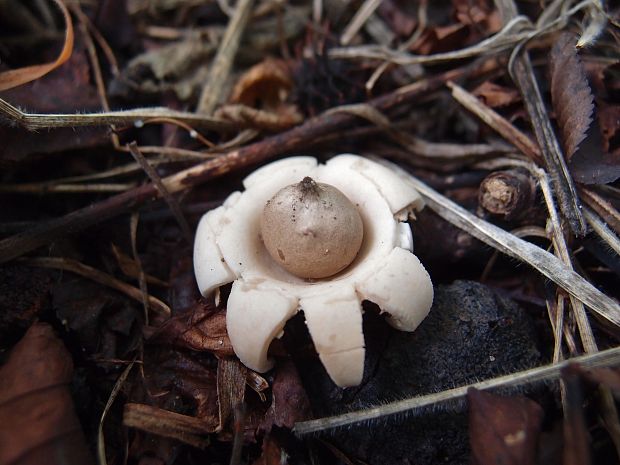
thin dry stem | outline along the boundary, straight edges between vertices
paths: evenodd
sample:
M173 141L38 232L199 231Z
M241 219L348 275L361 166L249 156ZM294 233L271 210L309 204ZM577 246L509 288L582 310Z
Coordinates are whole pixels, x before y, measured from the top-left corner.
M545 200L550 220L553 245L557 255L569 269L573 269L571 258L566 243L559 216L555 206L551 189L546 173L541 168L532 167L530 171L537 177L542 192ZM570 300L576 319L580 334L583 347L586 352L596 352L598 349L583 303L576 297L570 294Z
M130 239L133 257L137 270L139 286L142 296L142 302L144 311L145 325L149 326L149 312L148 289L146 277L143 269L141 260L137 250L137 233L139 218L139 212L135 212L131 215L130 222Z
M233 61L237 53L242 35L248 23L251 16L254 0L237 0L237 4L233 15L230 20L217 53L213 61L211 70L209 76L201 94L197 108L197 113L209 115L212 114L218 103L221 96L221 90L231 70Z
M81 114L47 114L27 113L22 111L0 98L0 112L10 120L26 129L33 131L44 129L67 127L102 126L108 125L131 126L141 127L147 118L160 118L175 119L193 126L218 131L224 131L236 129L231 123L209 116L172 110L164 107L141 108L123 111L117 111Z
M23 265L64 270L77 274L93 281L116 290L139 302L142 302L142 295L139 289L120 281L108 274L72 259L49 257L37 257L20 260ZM148 296L149 304L151 308L167 317L171 315L170 307L158 299L152 296Z
M612 367L620 364L620 348L613 348L607 350L578 357L558 363L554 363L460 387L440 392L407 399L355 412L324 418L297 423L292 429L297 435L301 436L396 414L415 410L424 407L457 400L464 398L467 394L468 389L488 390L515 387L545 381L555 380L559 378L562 370L571 364L576 363L586 368L603 367Z
M353 38L359 31L381 3L381 0L365 0L363 4L358 8L355 14L349 23L345 28L341 36L340 43L345 46L349 44Z
M125 368L117 380L109 396L100 418L98 426L97 447L97 456L99 465L107 465L104 430L104 423L108 413L131 371L136 362L135 357Z

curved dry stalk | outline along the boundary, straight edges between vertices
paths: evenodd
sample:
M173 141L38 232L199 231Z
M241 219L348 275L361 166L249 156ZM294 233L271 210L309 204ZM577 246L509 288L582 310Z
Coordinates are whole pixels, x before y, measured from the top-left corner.
M107 465L105 438L103 429L105 420L109 411L122 388L136 361L135 357L123 371L117 380L109 396L100 418L98 426L97 445L97 453L98 463L101 465Z
M56 269L67 271L77 274L98 283L116 290L139 302L142 302L142 294L140 290L128 284L118 280L112 276L75 260L65 258L53 257L36 257L20 260L20 263L27 266L32 266ZM148 301L151 308L159 313L167 317L171 316L171 311L169 306L160 300L152 296L148 296Z

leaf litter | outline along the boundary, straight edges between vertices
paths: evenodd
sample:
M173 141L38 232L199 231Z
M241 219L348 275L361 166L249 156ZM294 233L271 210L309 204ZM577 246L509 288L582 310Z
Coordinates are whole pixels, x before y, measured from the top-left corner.
M198 296L192 281L188 246L181 239L200 214L191 205L217 204L234 190L251 165L279 156L311 151L327 158L341 151L330 144L335 138L353 152L390 157L413 174L436 216L421 215L439 231L456 224L458 249L438 247L430 267L437 282L455 277L479 280L478 265L466 251L482 250L472 235L517 260L528 262L558 285L543 284L531 270L498 258L485 279L502 291L523 299L525 280L536 283L523 310L537 316L541 328L549 324L536 305L569 294L561 328L547 329L559 337L544 352L559 363L473 384L478 389L509 387L509 394L536 379L558 386L563 357L598 347L605 350L582 356L552 395L563 405L564 434L573 439L574 455L584 461L590 453L584 426L591 419L577 408L578 401L616 390L618 310L614 270L589 252L586 242L563 229L578 194L589 207L584 216L593 229L588 236L616 251L618 204L609 191L580 185L559 196L556 209L546 171L558 170L546 152L556 136L539 128L541 107L552 114L569 170L567 182L609 184L618 177L617 108L611 67L600 67L591 88L585 71L596 60L613 60L605 41L614 40L598 2L554 2L545 9L530 4L532 23L509 1L457 1L442 6L429 2L364 2L363 10L322 1L293 6L287 4L174 1L105 1L99 10L87 4L73 19L57 0L16 7L15 24L0 34L11 52L15 30L35 31L61 11L65 26L62 51L54 61L36 66L13 56L0 72L4 89L33 81L25 87L4 91L0 105L10 170L3 174L7 209L1 226L8 231L0 242L0 260L5 263L49 245L17 266L15 286L43 283L52 300L33 294L33 302L10 297L2 306L15 314L2 329L3 349L9 350L28 324L35 324L13 351L8 363L39 327L37 317L52 321L80 370L62 380L80 379L79 395L95 397L106 410L100 424L84 423L87 436L99 430L99 461L114 462L125 447L136 464L154 459L175 464L196 461L279 463L284 456L299 464L311 456L326 464L325 453L352 463L364 457L349 458L336 443L318 451L312 441L300 442L290 432L320 431L341 424L465 397L466 386L376 407L328 420L314 419L303 376L304 360L291 360L283 344L272 345L277 368L264 376L248 373L234 360L225 325L226 288L217 302ZM482 465L501 455L508 463L533 463L535 444L546 447L539 419L557 423L556 408L519 397L500 397L472 390L469 394L471 455ZM532 214L499 220L477 203L480 180L499 169L530 166L547 201ZM506 65L510 52L527 40L532 58L551 55L550 88L525 67L516 88ZM545 229L547 216L553 221L546 231L558 260L537 243L525 242L509 231ZM603 416L613 443L618 440L609 403L590 403L585 409ZM73 21L91 33L102 63L73 36ZM173 213L145 223L157 197L164 197ZM108 189L96 190L84 182L104 175L114 180ZM51 268L52 287L24 265ZM529 78L543 90L538 98L522 91ZM582 20L586 28L578 40L570 19ZM78 128L91 126L105 136L91 139ZM38 194L43 206L35 210L25 196ZM441 271L444 262L462 264L462 271ZM127 144L135 141L136 163L127 157ZM599 390L575 391L581 379ZM583 326L596 328L596 340L589 340ZM118 434L118 425L130 426L130 438ZM84 86L71 86L71 76L79 76ZM62 106L54 97L54 86L64 96ZM429 243L449 241L437 233ZM62 427L75 425L68 412ZM486 151L474 158L467 147ZM438 193L428 188L430 182L442 187ZM100 85L97 97L90 73ZM77 403L78 413L91 405ZM107 111L95 112L99 101ZM115 197L112 187L125 191Z

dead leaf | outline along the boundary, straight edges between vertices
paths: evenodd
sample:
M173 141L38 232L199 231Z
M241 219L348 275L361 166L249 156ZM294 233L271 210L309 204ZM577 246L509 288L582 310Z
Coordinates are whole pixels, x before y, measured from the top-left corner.
M171 396L175 396L180 393L182 397L193 400L195 404L195 411L194 416L204 421L215 429L219 424L219 409L217 397L217 371L210 360L205 360L203 355L186 353L179 351L171 351L167 349L157 352L157 357L148 359L149 363L146 367L149 389L154 392L169 391Z
M466 42L468 34L468 27L460 23L450 24L452 25L433 27L426 29L422 34L419 39L412 44L409 50L418 54L425 55L450 51L461 47Z
M312 417L310 402L303 386L297 370L293 362L286 359L279 359L276 367L274 379L272 385L272 403L262 422L261 427L264 431L269 432L274 425L280 427L292 428L295 423L309 419Z
M0 269L0 335L1 347L6 348L5 344L14 344L21 333L23 333L48 306L50 289L53 281L53 272L41 269L34 270L30 268L21 266L5 266Z
M74 35L72 21L69 13L62 0L53 0L62 12L66 24L66 28L63 48L55 61L48 63L38 65L34 65L6 71L0 73L0 91L7 90L37 79L47 74L60 66L69 59L72 53L74 40Z
M417 24L417 21L406 13L394 0L383 0L380 4L377 10L378 15L389 25L391 31L392 31L401 37L409 37L413 32Z
M255 108L263 108L272 109L276 108L285 101L292 88L293 83L290 71L283 60L279 60L272 58L268 58L248 70L240 77L234 87L230 98L230 102L244 105Z
M477 465L522 465L535 464L536 452L536 446L540 432L543 415L543 410L537 403L524 397L504 397L470 388L467 395L469 407L469 433L473 459Z
M138 313L127 298L103 286L80 279L65 279L56 284L52 290L52 303L59 319L71 333L75 341L79 345L86 355L107 359L124 358L139 343L140 333L138 329Z
M261 456L252 463L252 465L280 465L286 462L282 462L283 453L282 448L275 439L271 436L266 436L263 441L262 446L262 451Z
M472 26L480 32L486 35L492 34L499 31L502 26L502 21L497 9L493 8L493 3L485 0L479 0L475 1L469 0L453 0L455 12L455 16L458 21L463 24Z
M569 160L576 151L579 145L583 140L592 121L592 115L594 110L593 97L587 79L584 66L579 58L575 47L576 39L572 34L562 33L552 47L550 55L551 97L561 135L565 157Z
M618 152L618 159L620 162L620 105L614 105L605 103L601 101L597 101L597 111L598 121L602 137L603 150L608 153Z
M160 328L145 328L145 336L152 342L166 343L178 348L200 351L208 351L222 357L235 355L226 329L226 315L224 311L214 311L213 307L200 302L190 310L179 316L174 317L166 321Z
M12 350L7 361L0 369L0 458L0 464L89 464L93 462L73 406L69 385L72 379L73 371L72 359L62 343L55 335L51 327L47 324L35 323L26 333L22 339Z
M606 184L614 181L620 177L620 150L616 150L615 153L610 153L603 150L604 142L602 132L599 128L600 119L596 119L593 123L586 138L579 147L568 164L573 178L576 181L585 184Z
M490 81L486 81L472 91L472 94L479 98L489 107L494 108L503 107L517 102L521 100L520 94L515 88L511 88L498 85Z
M186 40L173 43L150 50L131 59L124 69L110 84L109 92L112 97L135 98L136 91L143 94L161 94L172 90L179 99L184 101L198 95L208 74L208 63L215 49L214 44L199 38L190 38Z

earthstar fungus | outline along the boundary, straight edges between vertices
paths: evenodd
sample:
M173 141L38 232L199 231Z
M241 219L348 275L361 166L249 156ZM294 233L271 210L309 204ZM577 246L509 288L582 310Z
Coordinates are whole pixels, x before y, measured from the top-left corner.
M406 222L413 212L423 207L423 200L404 175L384 165L359 156L346 154L334 157L323 165L311 157L293 157L271 163L255 171L244 180L245 192L233 192L220 207L206 213L199 222L194 249L194 268L199 289L205 297L224 284L234 282L227 304L227 328L235 352L241 361L250 368L260 372L268 371L274 363L266 356L271 340L281 336L287 320L302 309L312 339L321 360L332 380L341 387L358 385L362 381L365 354L361 302L365 299L376 303L388 316L388 322L398 330L413 331L428 314L433 300L433 288L428 274L412 251L413 243L409 226ZM317 260L306 259L318 253Z

